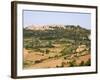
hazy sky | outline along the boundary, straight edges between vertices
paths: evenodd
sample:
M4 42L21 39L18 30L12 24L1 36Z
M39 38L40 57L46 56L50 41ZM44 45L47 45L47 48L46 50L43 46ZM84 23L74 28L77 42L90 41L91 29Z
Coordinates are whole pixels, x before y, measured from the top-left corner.
M59 12L45 11L36 11L32 10L34 11L24 10L23 13L23 26L26 27L33 24L57 24L72 25L79 25L85 28L90 29L91 25L91 14L87 13L82 13L68 12Z

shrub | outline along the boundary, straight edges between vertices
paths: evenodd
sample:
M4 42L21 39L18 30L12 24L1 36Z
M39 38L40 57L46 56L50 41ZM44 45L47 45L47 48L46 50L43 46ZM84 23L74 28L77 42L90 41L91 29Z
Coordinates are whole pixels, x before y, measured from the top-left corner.
M28 65L28 63L24 61L23 65Z
M50 57L49 55L48 59L52 58Z
M61 65L61 67L64 67L65 63L66 62L62 62Z
M33 62L35 63L33 64L39 63L43 60L37 60Z
M74 65L71 61L69 64L69 67L73 67Z
M90 66L91 64L91 60L89 58L88 60L85 64L85 66Z
M65 56L64 59L67 59Z
M80 66L84 66L84 61L80 61L82 62L78 65Z
M57 65L56 67L58 68L60 66Z
M53 57L57 58L60 56L56 55Z
M26 47L24 48L28 49L33 48L33 46L28 44L24 46Z
M72 67L77 66L76 63L76 61L74 60L70 62L69 63L69 67Z

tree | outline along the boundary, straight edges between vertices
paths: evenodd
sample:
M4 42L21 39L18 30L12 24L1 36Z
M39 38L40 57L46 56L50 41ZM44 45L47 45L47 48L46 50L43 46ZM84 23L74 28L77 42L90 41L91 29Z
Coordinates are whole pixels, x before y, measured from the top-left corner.
M46 50L46 54L48 54L50 52L47 48Z
M90 66L91 64L91 60L89 58L88 60L85 64L85 66Z

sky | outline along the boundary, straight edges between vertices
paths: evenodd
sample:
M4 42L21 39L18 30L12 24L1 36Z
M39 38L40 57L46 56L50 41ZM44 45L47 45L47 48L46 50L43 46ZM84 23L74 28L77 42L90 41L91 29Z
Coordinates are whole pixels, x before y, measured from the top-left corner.
M82 13L68 12L60 12L46 11L36 11L32 10L34 11L30 10L23 10L23 26L25 27L29 26L33 24L56 24L71 25L79 25L84 28L89 29L91 28L91 14L87 13Z

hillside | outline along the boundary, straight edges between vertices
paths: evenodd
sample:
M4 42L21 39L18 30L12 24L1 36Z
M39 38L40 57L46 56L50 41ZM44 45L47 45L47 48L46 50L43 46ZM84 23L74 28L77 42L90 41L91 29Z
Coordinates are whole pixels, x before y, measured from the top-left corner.
M33 37L45 38L43 37L48 38L52 38L50 39L55 38L71 38L75 40L78 39L88 39L88 38L90 35L90 30L83 28L79 26L69 25L33 25L35 26L30 26L25 28L24 31L24 37L28 37L35 36Z
M57 25L51 24L53 25L35 25L29 26L23 29L24 45L24 63L23 65L25 69L30 68L45 68L60 67L64 67L81 66L88 66L92 63L90 63L91 57L91 44L90 35L91 31L88 29L82 28L81 26L77 25L78 26L72 25ZM54 65L50 65L50 64L54 63Z

